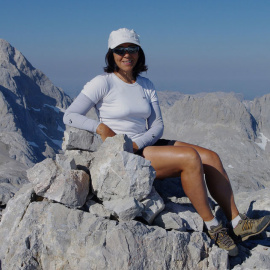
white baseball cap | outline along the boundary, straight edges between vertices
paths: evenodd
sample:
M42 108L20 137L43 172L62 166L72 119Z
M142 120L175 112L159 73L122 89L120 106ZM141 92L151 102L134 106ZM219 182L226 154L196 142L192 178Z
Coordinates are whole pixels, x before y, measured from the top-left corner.
M132 43L137 45L140 46L140 44L139 35L133 30L134 29L130 30L126 28L121 28L119 29L111 32L109 38L108 43L108 47L109 49L113 49L119 45L125 43Z

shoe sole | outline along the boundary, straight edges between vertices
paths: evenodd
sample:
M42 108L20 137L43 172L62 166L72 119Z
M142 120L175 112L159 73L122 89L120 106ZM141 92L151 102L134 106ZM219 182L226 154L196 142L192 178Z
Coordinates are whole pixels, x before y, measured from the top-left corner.
M234 257L238 255L239 254L238 247L236 246L237 247L232 250L228 251L228 255L232 257Z
M259 231L252 234L251 234L244 236L243 237L239 236L243 242L244 241L245 241L249 239L250 237L255 236L261 233L270 225L270 221L269 220L267 224L266 222L266 225Z

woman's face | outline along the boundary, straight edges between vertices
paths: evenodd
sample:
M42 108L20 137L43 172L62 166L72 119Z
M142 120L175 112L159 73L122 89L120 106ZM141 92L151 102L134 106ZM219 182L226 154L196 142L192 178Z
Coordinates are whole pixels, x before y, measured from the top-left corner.
M127 52L126 51L124 55L119 55L113 52L114 60L119 69L119 71L123 71L127 73L131 73L133 69L137 63L139 57L139 53L138 52L130 54ZM135 44L129 43L125 43L118 46L116 47L119 48L124 47L124 48L137 46Z

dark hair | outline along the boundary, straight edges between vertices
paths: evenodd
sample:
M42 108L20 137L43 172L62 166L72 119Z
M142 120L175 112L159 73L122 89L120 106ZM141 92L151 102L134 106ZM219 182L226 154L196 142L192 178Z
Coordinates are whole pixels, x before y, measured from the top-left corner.
M148 70L148 68L145 64L145 55L143 51L140 46L139 51L139 57L135 67L133 69L133 77L136 78L140 73ZM108 73L112 73L119 70L119 68L116 64L114 60L113 51L112 49L109 49L105 57L106 67L104 67L104 71Z

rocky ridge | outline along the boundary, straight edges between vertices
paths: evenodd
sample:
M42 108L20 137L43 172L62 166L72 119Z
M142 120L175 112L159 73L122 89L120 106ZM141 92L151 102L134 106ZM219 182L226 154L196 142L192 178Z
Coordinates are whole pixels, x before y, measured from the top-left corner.
M0 205L5 205L9 199L14 195L20 185L27 182L26 173L26 169L47 157L53 157L61 148L63 134L65 127L62 121L63 112L71 102L71 99L60 89L54 86L50 80L39 70L34 68L22 54L15 48L10 45L7 41L0 39Z

